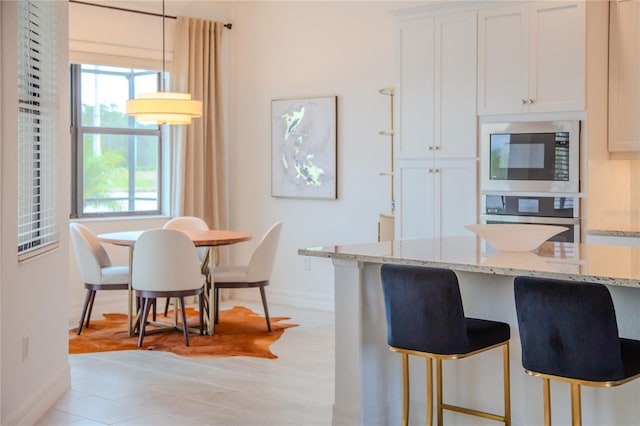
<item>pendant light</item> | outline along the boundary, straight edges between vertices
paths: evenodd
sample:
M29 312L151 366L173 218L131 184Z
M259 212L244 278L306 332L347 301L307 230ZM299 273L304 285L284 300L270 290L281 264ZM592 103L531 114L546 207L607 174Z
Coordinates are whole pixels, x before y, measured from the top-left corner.
M202 116L202 102L197 100L192 100L190 94L177 92L165 92L165 1L162 1L162 70L161 91L150 93L139 93L135 99L131 99L126 102L126 112L128 115L135 116L137 121L142 124L156 124L160 125L164 124L181 125L190 124L193 118L197 118Z

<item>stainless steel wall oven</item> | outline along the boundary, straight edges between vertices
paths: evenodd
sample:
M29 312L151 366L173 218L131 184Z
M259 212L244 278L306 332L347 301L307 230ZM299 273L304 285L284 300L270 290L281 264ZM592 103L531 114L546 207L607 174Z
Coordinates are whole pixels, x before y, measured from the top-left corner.
M580 217L579 198L574 196L552 195L545 196L490 194L483 194L481 198L481 223L518 223L545 224L565 226L568 230L552 237L550 241L569 242L580 242Z
M480 155L481 223L518 223L545 224L565 226L568 230L552 237L550 241L577 243L581 240L580 215L580 120L565 120L561 121L498 123L485 123L481 125Z

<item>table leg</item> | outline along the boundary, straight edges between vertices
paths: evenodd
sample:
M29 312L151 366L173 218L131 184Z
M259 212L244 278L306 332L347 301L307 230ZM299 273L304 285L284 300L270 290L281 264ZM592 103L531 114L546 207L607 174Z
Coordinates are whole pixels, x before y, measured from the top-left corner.
M128 291L128 333L130 337L134 336L133 323L133 317L132 313L133 309L133 300L132 277L133 252L133 246L129 246L129 268Z
M213 270L215 266L216 261L215 256L215 252L214 247L208 247L208 251L209 273L209 277L210 285L208 298L209 300L208 323L208 334L213 335L215 331L214 314L216 307L217 302L215 299Z

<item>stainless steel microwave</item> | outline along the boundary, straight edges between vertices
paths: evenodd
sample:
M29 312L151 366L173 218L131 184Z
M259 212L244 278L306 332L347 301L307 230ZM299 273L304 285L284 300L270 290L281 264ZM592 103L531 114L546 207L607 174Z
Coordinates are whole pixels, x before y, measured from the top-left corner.
M481 125L480 155L481 183L481 191L553 192L560 193L579 193L580 121L565 121L497 123L485 123Z

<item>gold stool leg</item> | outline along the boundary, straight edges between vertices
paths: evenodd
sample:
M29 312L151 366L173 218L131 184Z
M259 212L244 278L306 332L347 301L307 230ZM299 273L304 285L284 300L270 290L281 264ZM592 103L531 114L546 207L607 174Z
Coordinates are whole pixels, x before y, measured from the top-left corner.
M436 365L437 399L437 410L438 426L443 426L443 407L442 384L442 359L436 359Z
M402 426L408 426L409 416L409 378L409 362L407 353L401 353L402 357L402 366L403 388L403 405Z
M544 413L544 426L551 426L551 417L550 394L550 382L548 378L542 378L543 386L543 391Z
M508 341L503 348L503 362L504 398L504 406L505 426L511 426L511 417L510 394L510 369L509 346Z
M426 382L427 396L427 415L426 422L427 426L433 426L433 385L432 362L432 358L426 358L426 376L427 384Z
M576 383L571 383L571 402L572 422L572 426L581 426L581 394L580 385Z

